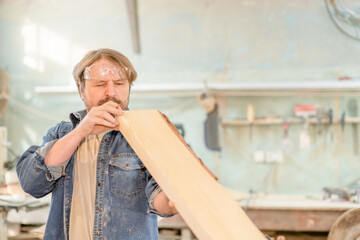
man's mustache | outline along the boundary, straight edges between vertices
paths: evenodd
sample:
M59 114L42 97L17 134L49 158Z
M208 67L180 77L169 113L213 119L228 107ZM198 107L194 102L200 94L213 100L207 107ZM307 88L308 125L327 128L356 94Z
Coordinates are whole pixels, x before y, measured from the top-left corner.
M107 102L110 101L112 101L120 105L121 107L122 105L122 104L121 100L119 100L115 98L111 97L112 98L107 98L103 99L98 102L98 106L102 105Z
M116 103L124 110L128 110L127 106L124 106L122 101L118 99L112 97L108 97L108 98L103 99L98 102L98 106L100 106L109 101L112 101ZM124 109L125 108L127 109Z

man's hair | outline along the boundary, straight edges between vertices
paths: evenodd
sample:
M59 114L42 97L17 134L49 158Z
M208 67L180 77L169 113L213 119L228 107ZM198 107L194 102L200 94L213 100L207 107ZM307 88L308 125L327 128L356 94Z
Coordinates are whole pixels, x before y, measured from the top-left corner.
M74 68L73 72L73 76L78 88L79 93L84 87L85 82L84 77L84 72L85 68L91 65L96 61L100 59L106 59L111 61L120 65L121 68L126 69L125 73L126 73L130 86L135 81L137 77L137 73L128 58L119 52L114 50L105 48L94 50L87 53L83 58Z

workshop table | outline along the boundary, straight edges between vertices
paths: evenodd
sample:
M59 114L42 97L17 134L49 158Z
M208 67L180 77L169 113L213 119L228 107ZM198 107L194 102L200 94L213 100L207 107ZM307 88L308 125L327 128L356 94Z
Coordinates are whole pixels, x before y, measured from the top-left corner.
M260 194L238 200L239 205L244 209L249 217L261 231L294 232L329 232L337 219L345 212L350 209L359 208L359 204L346 201L322 200L321 197L309 197L301 195L291 195ZM181 235L179 239L186 240L194 239L194 236L189 234L187 225L179 215L169 218L159 219L159 229L177 229L181 230Z
M6 240L14 236L8 236L8 227L10 223L13 226L19 225L17 229L19 233L13 232L13 234L19 234L22 236L26 234L20 234L20 225L23 224L45 224L46 222L50 206L51 196L49 195L40 199L36 199L23 192L19 184L18 183L14 184L10 184L3 188L0 188L0 240ZM34 236L39 234L32 234L32 239L36 239ZM19 239L29 239L31 238L25 238L19 237Z
M260 197L256 197L252 199L239 201L239 204L246 210L247 214L259 229L271 231L285 231L308 232L328 232L337 219L345 212L350 209L359 208L359 204L346 201L322 200L318 198L313 198L301 195L267 195Z

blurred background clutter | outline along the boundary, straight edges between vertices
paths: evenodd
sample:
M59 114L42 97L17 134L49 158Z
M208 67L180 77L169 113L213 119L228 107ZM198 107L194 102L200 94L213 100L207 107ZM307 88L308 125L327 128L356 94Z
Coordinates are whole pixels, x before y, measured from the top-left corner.
M196 1L160 0L147 1L135 0L82 0L78 1L28 0L0 0L0 239L41 239L47 217L51 196L36 200L22 192L15 171L16 160L29 146L41 144L43 136L50 127L63 120L68 121L68 113L84 108L71 74L74 66L90 49L110 48L120 51L130 59L138 73L138 79L133 83L129 109L157 109L166 114L177 127L185 140L204 163L218 178L218 182L226 188L259 228L270 237L284 236L288 239L356 239L360 232L349 218L356 215L359 207L360 154L359 135L360 111L360 2L353 0L297 1L275 0L200 0ZM160 239L196 239L180 215L170 219L159 219Z

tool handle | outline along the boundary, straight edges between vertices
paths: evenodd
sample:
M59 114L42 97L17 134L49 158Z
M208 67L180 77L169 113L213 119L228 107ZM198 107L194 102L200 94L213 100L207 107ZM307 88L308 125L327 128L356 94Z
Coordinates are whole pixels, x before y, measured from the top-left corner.
M254 106L251 104L249 104L247 108L247 118L248 122L252 124L254 121L255 115L254 117L255 113L254 110Z
M333 124L333 110L330 108L328 112L329 122L330 125Z
M341 127L342 131L344 131L345 123L345 111L344 111L341 116Z
M285 137L288 136L288 131L289 125L287 121L284 121L283 126L284 135Z

